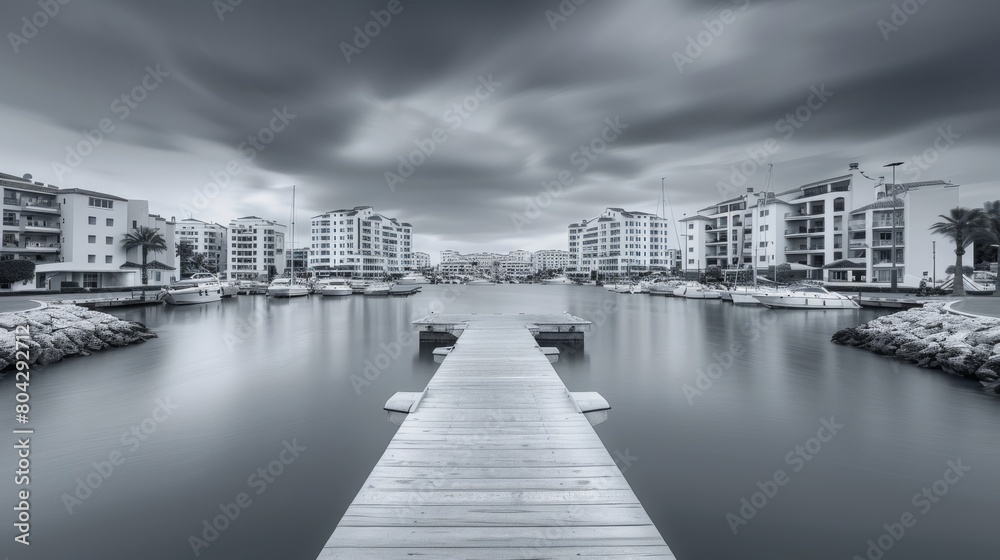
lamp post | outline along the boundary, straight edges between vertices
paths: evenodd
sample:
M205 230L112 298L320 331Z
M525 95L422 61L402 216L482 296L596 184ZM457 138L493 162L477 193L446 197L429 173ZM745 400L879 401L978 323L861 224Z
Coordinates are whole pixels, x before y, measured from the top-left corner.
M936 241L932 241L932 275L933 273L932 282L936 288Z
M882 167L892 167L892 183L891 187L892 191L892 234L891 257L892 261L891 278L891 289L893 293L897 293L897 270L896 265L897 261L896 254L896 205L896 193L895 172L896 168L905 162L893 162Z

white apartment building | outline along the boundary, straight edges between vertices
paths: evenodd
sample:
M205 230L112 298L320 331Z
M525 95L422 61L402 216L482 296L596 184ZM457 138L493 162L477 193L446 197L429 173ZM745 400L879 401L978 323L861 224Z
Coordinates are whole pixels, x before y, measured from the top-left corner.
M430 268L430 255L426 253L422 252L412 252L412 265L414 270L421 270Z
M412 225L378 213L370 206L358 206L351 209L334 210L311 218L311 241L309 259L309 267L313 269L333 269L351 277L372 278L381 278L386 275L400 275L413 268L412 245Z
M590 277L593 272L603 277L620 278L646 271L668 270L670 266L667 253L668 233L668 220L649 213L627 211L620 208L607 208L602 215L569 225L569 262L566 268L567 275L579 278Z
M192 218L187 218L177 222L176 231L178 242L186 243L191 247L193 252L206 255L206 264L216 269L221 275L225 275L228 265L228 249L227 228L219 224L206 222Z
M535 273L541 272L549 270L556 271L564 271L569 266L570 260L570 252L562 250L540 250L533 253L531 257L532 264L531 271Z
M285 270L290 256L286 250L287 226L255 216L249 216L231 220L228 227L227 267L229 280L257 280L266 279L270 272L277 276Z
M810 183L777 193L753 193L727 200L700 210L700 215L684 218L686 269L700 271L709 266L717 266L723 269L755 268L760 275L771 274L775 266L786 263L809 278L828 282L888 284L891 278L892 226L893 200L888 186L880 184L881 192L856 185L851 174ZM929 228L938 215L958 205L958 186L938 180L898 185L896 192L896 261L900 285L917 286L924 275L933 276L935 263L938 278L943 278L947 262L933 263L931 247L936 240L944 247L949 246L943 237L929 233ZM907 254L906 246L921 248Z
M141 284L138 248L127 252L121 247L121 240L125 234L140 225L158 228L172 250L162 253L149 255L149 282L153 284L164 283L175 272L176 264L172 244L174 240L173 222L148 214L148 203L83 189L63 189L33 181L30 175L21 177L0 173L0 185L3 189L3 211L1 260L26 259L35 263L35 279L0 286L0 290L58 290L65 282L88 288L129 287Z

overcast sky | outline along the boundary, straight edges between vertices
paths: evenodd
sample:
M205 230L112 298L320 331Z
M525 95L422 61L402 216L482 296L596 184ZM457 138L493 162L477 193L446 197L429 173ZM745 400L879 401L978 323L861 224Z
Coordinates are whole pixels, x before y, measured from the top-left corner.
M851 161L876 177L885 163L905 160L896 182L942 178L962 185L961 202L969 207L1000 196L996 161L1000 144L1000 76L998 70L1000 4L981 0L624 1L348 2L237 0L70 0L51 17L34 1L0 3L5 43L2 47L0 170L63 187L86 188L150 201L153 213L221 222L249 214L289 222L291 185L297 185L298 239L307 240L308 217L328 210L366 204L415 226L415 251L456 251L567 248L566 225L599 214L607 205L657 213L663 177L674 218L766 182L766 162L774 163L770 187L779 190L846 173ZM745 185L733 169L747 171Z

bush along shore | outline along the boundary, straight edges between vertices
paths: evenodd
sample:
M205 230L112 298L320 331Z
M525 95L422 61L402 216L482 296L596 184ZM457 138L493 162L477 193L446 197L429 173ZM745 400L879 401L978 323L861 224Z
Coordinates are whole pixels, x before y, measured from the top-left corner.
M83 355L109 347L119 347L147 340L158 336L143 324L119 319L108 314L71 305L53 305L41 309L10 313L0 313L0 371L16 363L15 329L20 326L29 327L28 347L28 363L42 365L58 361L68 356Z
M1000 394L1000 319L967 317L949 313L943 310L945 303L927 303L923 308L916 308L884 316L857 327L846 328L834 334L832 339L835 343L867 349L885 355L894 356L922 367L938 367L949 373L976 379L991 391Z

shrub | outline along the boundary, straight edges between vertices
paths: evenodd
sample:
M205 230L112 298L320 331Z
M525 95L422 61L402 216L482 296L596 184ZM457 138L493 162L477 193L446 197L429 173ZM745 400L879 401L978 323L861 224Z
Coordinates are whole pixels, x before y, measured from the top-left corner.
M33 278L35 273L35 265L33 261L22 259L0 261L0 283L13 283Z

